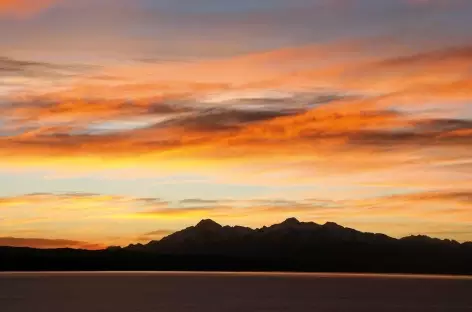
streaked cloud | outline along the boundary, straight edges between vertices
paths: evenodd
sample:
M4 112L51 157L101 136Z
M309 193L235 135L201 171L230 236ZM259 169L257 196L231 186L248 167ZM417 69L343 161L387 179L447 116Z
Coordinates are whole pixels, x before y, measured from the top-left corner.
M12 233L12 237L25 237L25 240L9 238L0 239L5 244L23 246L34 243L37 247L69 247L94 248L105 245L125 245L135 242L144 242L158 239L184 227L192 225L205 218L212 218L222 223L235 225L240 224L256 227L278 222L286 218L296 216L303 220L321 223L329 221L334 221L367 231L382 232L399 237L412 233L435 234L448 232L455 228L460 228L463 234L454 236L459 240L472 240L466 229L472 222L470 189L451 191L430 191L405 193L389 196L332 200L328 198L302 198L291 200L274 198L220 199L194 198L171 202L156 198L135 198L124 196L92 194L33 194L4 198L0 199L1 225L0 236L8 237L5 233ZM388 224L402 223L411 224L415 229L395 227L389 230ZM49 237L46 241L27 240L32 233L37 237ZM82 237L91 244L77 242L77 237Z
M357 213L365 219L378 217L380 215L393 215L397 217L403 217L416 216L419 211L425 212L429 211L430 215L424 212L423 216L427 219L431 217L441 217L449 211L452 215L456 212L463 215L457 217L465 217L464 222L471 222L472 193L464 189L463 191L431 191L416 193L406 193L397 195L359 199L341 200L313 199L287 200L264 199L240 200L216 200L194 199L182 200L179 207L170 206L149 211L139 212L136 216L162 218L186 218L191 217L197 220L206 216L225 218L243 217L251 215L254 219L257 215L300 215L325 218L331 216L336 219L350 217L354 217Z
M270 145L274 154L290 139L293 146L315 142L330 149L345 148L362 151L369 146L410 146L434 143L439 149L443 137L448 137L448 144L458 146L466 144L469 127L468 119L445 119L422 116L405 110L419 102L435 101L434 105L426 105L423 110L436 108L453 111L458 108L452 103L469 99L466 86L460 89L459 85L468 83L466 69L471 60L468 47L464 47L355 65L350 72L349 66L334 76L326 75L324 90L332 89L334 100L323 105L317 105L315 96L301 107L293 105L289 98L275 107L248 105L243 109L221 108L210 110L208 104L202 101L202 95L208 92L225 94L225 88L203 91L190 89L186 96L181 95L138 101L112 100L104 99L96 102L85 100L49 102L39 99L28 104L15 103L11 110L11 118L17 118L27 126L34 121L43 122L58 120L70 125L88 119L82 132L62 128L46 127L44 136L42 128L26 132L27 136L10 136L7 142L3 142L5 149L16 155L33 152L39 156L43 147L46 151L54 150L61 156L77 154L76 147L80 146L81 153L94 154L120 154L124 151L148 154L180 151L186 148L204 150L208 157L214 157L221 153L222 147L232 145L230 151L245 151ZM91 123L147 117L169 113L184 113L191 112L162 123L157 122L141 129L124 129L118 134L93 135L86 130ZM283 76L302 78L301 86L310 80L311 88L320 88L314 76L306 76L305 70L296 74L276 73L274 77ZM288 91L287 86L276 81L258 88L260 93L273 88ZM251 65L252 71L257 71L256 66L274 57L271 53L263 56L250 58L259 60ZM337 94L358 94L361 99L336 99ZM232 92L243 91L247 86L232 87ZM425 76L425 72L438 72L436 75ZM300 51L296 51L294 59L298 59ZM337 85L343 91L334 91ZM241 98L241 104L250 102ZM103 150L104 141L109 148ZM257 144L250 144L257 137ZM430 123L429 129L423 125Z
M106 248L107 246L99 244L77 241L61 239L28 238L2 237L0 237L0 246L19 247L27 247L45 249L69 248L80 249L97 250Z
M150 232L142 234L144 235L139 236L133 241L131 242L136 243L147 243L154 240L159 240L166 236L167 236L175 232L175 229L174 231L170 230L164 230L166 229L162 230L157 230Z
M136 0L30 1L0 1L0 77L0 182L8 186L0 194L0 237L38 237L115 245L156 238L170 231L188 226L202 218L213 217L234 224L258 226L294 216L309 220L335 221L365 230L380 231L389 224L396 236L419 228L428 233L457 233L458 240L468 237L472 165L472 73L472 51L468 30L472 4L468 1L420 1L398 0L313 1L243 0L237 2L198 0L193 2Z
M424 233L438 236L442 228L446 234L446 228L461 227L464 231L458 240L471 240L470 231L465 231L472 221L470 191L444 192L439 190L419 193L406 193L400 195L347 200L303 199L294 201L260 200L230 200L208 201L191 199L191 207L170 207L143 212L128 216L133 219L180 220L178 219L189 220L190 224L204 218L212 218L226 224L248 224L256 227L276 222L295 215L306 221L312 221L320 223L334 221L367 231L382 232L398 237L413 234ZM408 228L387 230L389 224L401 223L414 225L415 229ZM197 205L197 201L203 204ZM448 237L443 233L442 237Z

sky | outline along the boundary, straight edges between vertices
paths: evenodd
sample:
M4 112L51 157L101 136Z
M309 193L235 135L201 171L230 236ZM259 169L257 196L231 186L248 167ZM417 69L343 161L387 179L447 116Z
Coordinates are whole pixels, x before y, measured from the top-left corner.
M151 0L0 0L0 245L48 248L65 247L97 249L107 246L149 242L208 218L226 225L258 227L278 223L289 217L320 223L330 221L364 231L381 232L396 237L421 234L472 242L472 44L471 29L472 0Z

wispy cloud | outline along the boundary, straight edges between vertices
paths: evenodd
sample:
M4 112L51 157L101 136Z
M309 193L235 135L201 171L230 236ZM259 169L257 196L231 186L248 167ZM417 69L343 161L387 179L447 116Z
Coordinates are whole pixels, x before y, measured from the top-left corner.
M407 235L412 233L437 234L443 229L445 233L455 226L466 230L472 220L471 209L472 205L470 191L432 191L417 193L406 193L400 195L347 200L340 200L306 199L290 201L262 200L213 200L206 203L205 199L186 201L192 206L162 208L139 213L127 216L132 219L179 220L185 220L189 224L204 218L213 218L223 223L252 225L259 226L294 216L297 216L304 220L318 222L334 221L360 228L367 231L386 232L390 235L397 236ZM406 227L388 230L386 224L395 224L399 222L415 226L414 232L411 228ZM458 240L470 240L469 232L464 231Z
M178 80L171 80L171 88L162 88L164 82L148 81L142 85L145 91L154 90L156 96L139 98L123 89L119 97L108 97L121 88L121 84L106 92L91 93L96 99L88 98L74 87L57 92L19 97L5 107L8 117L3 120L0 157L14 166L45 166L63 170L83 164L90 170L134 166L141 166L148 171L175 172L189 171L208 174L216 169L220 179L225 169L250 167L253 172L272 170L290 172L297 178L301 174L317 179L316 172L326 175L357 174L390 170L397 173L413 166L427 174L441 170L450 170L449 180L460 173L446 163L465 163L471 159L470 146L472 129L471 116L463 102L471 98L468 86L472 80L467 70L472 61L468 45L420 53L404 52L394 56L365 56L356 61L318 65L317 54L327 57L325 51L362 51L363 45L339 44L326 47L308 47L214 61L205 61L200 64L162 64L147 68L158 76L164 72L185 73L186 67L208 69L205 74L217 81L219 68L247 68L247 72L257 72L260 67L264 73L257 81L244 81L244 76L235 75L235 82L229 87L230 79L222 84L202 80L188 84L185 74ZM140 79L143 70L134 67L125 71L130 79ZM296 61L306 53L308 67L299 66ZM393 182L384 175L384 183ZM265 72L269 63L271 74ZM134 160L138 155L140 159L139 165ZM277 63L286 64L279 69ZM95 84L102 91L101 84Z
M357 213L363 218L376 217L383 215L390 215L400 217L413 217L417 218L442 217L448 211L453 214L457 213L462 214L463 221L469 222L471 217L470 210L472 206L472 192L465 190L459 191L429 191L379 197L373 197L361 199L339 200L313 199L291 200L258 199L246 200L217 200L191 199L179 201L182 206L175 207L171 206L137 213L135 217L176 218L204 218L205 216L225 218L238 218L250 215L254 217L262 215L300 215L325 218L332 217L336 219L354 217ZM421 215L417 212L426 212Z
M27 180L32 178L26 172L33 170L37 180L56 177L39 187L48 193L17 196L15 186L7 188L0 200L0 237L23 237L22 231L39 230L30 237L58 237L58 231L74 241L124 242L159 229L176 229L208 216L236 223L258 225L290 216L360 223L392 224L399 220L435 232L467 233L463 228L470 219L467 196L472 174L472 92L472 50L465 30L472 6L466 1L357 0L353 1L241 1L232 5L197 0L192 4L175 1L22 1L0 1L0 34L2 38L0 64L0 172L21 173ZM73 188L82 189L88 181L106 179L109 184L97 185L97 194L55 193L61 179ZM138 196L113 196L99 194L118 187ZM267 192L274 192L267 201L243 200ZM171 181L170 176L197 176L194 182ZM292 191L300 195L296 201L276 199ZM328 202L299 200L326 194ZM153 198L155 192L168 193L173 200ZM234 199L214 200L220 194L234 194ZM22 180L19 189L38 190ZM211 186L215 188L212 198L203 195ZM397 234L404 233L406 228L394 228ZM108 234L98 241L100 230Z
M95 250L102 249L106 248L106 246L101 244L91 243L62 239L55 239L33 238L26 238L4 237L0 237L0 246L19 247L28 247L44 249L70 248Z
M76 240L91 242L100 246L104 243L125 245L132 242L143 242L158 239L184 227L192 225L205 218L212 218L223 223L258 227L278 222L286 218L296 216L303 220L321 223L329 221L338 222L367 231L384 232L393 236L402 236L410 234L413 229L406 227L395 227L391 229L386 225L399 223L410 224L415 227L415 232L424 234L450 231L458 227L465 233L453 237L459 240L468 240L472 239L464 229L472 222L471 207L471 192L467 189L447 190L403 193L396 195L337 200L326 198L302 198L291 200L285 200L273 198L219 199L195 198L171 202L164 201L158 198L135 198L126 196L91 194L34 194L0 198L1 224L0 236L9 237L23 237L29 233L34 233L35 237L60 237L66 240L54 242L44 241L10 240L10 244L38 246L82 246L87 249L87 244L70 242ZM50 229L51 224L55 224L55 228L62 231Z

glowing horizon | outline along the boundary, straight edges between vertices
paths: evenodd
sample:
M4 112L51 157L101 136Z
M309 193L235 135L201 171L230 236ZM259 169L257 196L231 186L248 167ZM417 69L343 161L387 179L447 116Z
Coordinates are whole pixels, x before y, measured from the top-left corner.
M279 222L288 217L317 222L331 221L364 231L381 232L396 237L420 234L472 242L472 39L466 28L472 9L468 1L355 0L349 1L307 0L282 1L276 0L238 1L195 0L191 4L180 1L70 0L0 0L0 110L0 244L16 246L99 248L108 245L123 245L155 239L209 217L223 224L258 227Z

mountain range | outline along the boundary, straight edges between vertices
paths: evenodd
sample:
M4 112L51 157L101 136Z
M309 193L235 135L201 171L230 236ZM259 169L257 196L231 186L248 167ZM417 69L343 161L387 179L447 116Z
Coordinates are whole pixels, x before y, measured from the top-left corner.
M462 243L452 240L444 240L423 236L411 236L399 239L382 234L362 232L330 222L323 225L311 222L301 222L293 217L279 224L255 229L239 226L223 226L211 220L203 220L196 225L174 233L158 241L152 241L147 244L137 244L124 247L112 247L97 251L66 249L46 250L27 248L0 247L0 270L208 270L231 271L293 271L415 273L442 274L472 274L472 243Z

